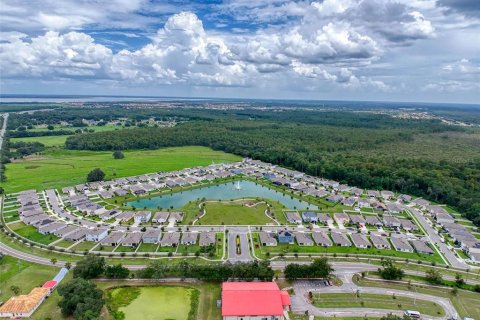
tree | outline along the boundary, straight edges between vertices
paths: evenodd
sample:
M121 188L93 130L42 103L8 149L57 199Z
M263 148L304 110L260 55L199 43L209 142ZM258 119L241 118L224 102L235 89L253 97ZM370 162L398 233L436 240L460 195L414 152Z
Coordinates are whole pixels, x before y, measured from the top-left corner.
M4 194L4 188L2 187L0 187L0 194Z
M48 124L47 129L50 131L54 130L54 126L53 125L49 125Z
M434 284L440 284L444 281L443 280L441 273L438 270L432 269L431 269L426 272L426 279L429 283Z
M381 317L380 320L402 320L403 318L397 315L395 315L391 313L390 313L385 316Z
M70 270L72 266L71 262L66 262L65 264L65 268L68 270Z
M87 182L92 182L104 180L105 174L101 169L97 168L89 172L89 173L87 176Z
M314 259L310 265L306 265L292 264L287 265L284 272L285 276L288 280L293 280L301 278L329 278L333 272L333 268L331 266L328 262L328 259L323 257L319 259Z
M465 280L462 278L461 274L457 273L455 275L455 282L458 287L460 287L464 285L465 284Z
M21 290L18 286L14 285L13 284L10 288L10 290L15 294L13 295L18 295L21 291Z
M98 277L104 273L106 267L106 263L104 257L99 257L92 255L87 255L84 259L79 261L73 271L74 278L78 278L91 279Z
M53 265L55 265L57 263L57 259L54 257L52 258L50 259L52 260L50 260Z
M383 279L390 280L400 280L402 279L404 275L404 271L394 265L393 260L389 259L385 259L382 263L382 265L384 268L379 270L380 275Z
M105 276L109 278L116 279L124 279L128 277L130 273L128 269L119 264L111 266L107 266L105 269Z
M123 159L125 157L122 151L118 150L117 150L113 152L113 155L114 159Z
M98 319L105 302L103 298L103 294L101 290L97 288L93 282L80 278L75 278L69 282L59 286L58 288L58 292L61 297L61 299L58 304L64 316L73 316L77 319L88 320Z

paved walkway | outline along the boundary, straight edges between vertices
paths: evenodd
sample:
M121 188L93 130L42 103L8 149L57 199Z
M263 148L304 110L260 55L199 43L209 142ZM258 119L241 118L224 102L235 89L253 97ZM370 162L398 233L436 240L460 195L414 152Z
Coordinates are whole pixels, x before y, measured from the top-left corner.
M247 262L253 260L250 254L248 238L248 227L233 227L229 228L228 237L228 261L235 263L236 262ZM240 246L241 250L240 254L237 254L236 249L236 239L239 235L240 242Z

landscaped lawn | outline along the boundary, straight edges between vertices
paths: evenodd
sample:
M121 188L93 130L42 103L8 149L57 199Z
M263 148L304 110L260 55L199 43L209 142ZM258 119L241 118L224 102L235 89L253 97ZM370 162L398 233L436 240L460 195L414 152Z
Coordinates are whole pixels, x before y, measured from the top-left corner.
M111 152L82 151L58 149L47 150L38 160L29 160L7 164L6 173L8 180L1 186L9 193L30 189L36 189L59 188L84 183L88 172L97 167L102 169L106 174L106 179L137 175L152 172L177 170L189 167L209 165L213 162L225 162L240 161L240 157L204 147L191 146L187 147L164 148L156 150L124 151L125 158L120 160L114 160Z
M410 298L410 297L387 295L361 293L359 298L355 293L314 293L313 298L313 305L323 308L372 308L379 309L402 310L416 310L423 314L437 317L445 315L445 310L440 306L434 302L430 301Z
M78 244L71 248L71 250L74 250L78 252L82 252L86 250L89 250L96 246L98 244L95 242L87 241L83 241L79 243Z
M52 242L59 239L60 238L52 234L48 235L44 235L38 232L36 228L34 226L30 225L26 225L22 222L18 222L20 223L15 223L11 225L10 226L11 229L21 236L35 242L47 245Z
M112 289L111 296L113 303L117 300L129 295L129 291L135 291L133 299L128 305L119 307L118 310L124 313L126 320L169 320L173 319L178 320L187 320L191 304L191 297L195 289L186 287L166 286L154 286L150 287L125 287Z
M156 250L158 246L158 244L144 243L142 243L139 248L137 252L156 252Z
M205 206L206 212L205 216L200 219L197 224L206 225L218 225L222 224L229 225L264 225L268 223L275 223L265 215L266 204L262 203L254 207L248 207L243 204L250 202L256 202L256 200L253 201L231 201L207 202Z

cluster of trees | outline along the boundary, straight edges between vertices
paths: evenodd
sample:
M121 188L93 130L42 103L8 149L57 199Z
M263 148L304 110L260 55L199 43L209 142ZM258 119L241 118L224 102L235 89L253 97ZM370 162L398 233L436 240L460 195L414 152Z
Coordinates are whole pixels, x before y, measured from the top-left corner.
M324 258L314 259L311 264L306 264L302 265L298 264L291 264L287 265L284 272L286 279L290 280L303 279L312 279L321 278L325 279L330 278L334 270L328 262L327 258L323 257Z
M104 179L105 175L105 174L101 169L97 168L94 169L88 173L87 178L87 182L92 182L101 181Z
M155 261L146 268L138 272L137 277L147 279L159 279L169 277L195 278L207 281L224 281L230 279L238 279L250 281L256 279L267 281L272 281L275 272L272 270L268 261L241 263L230 264L232 263L218 264L200 265L183 261L181 263L173 265L168 265L160 261Z
M394 265L394 261L390 259L386 259L382 261L383 270L379 268L379 273L382 278L388 280L401 280L404 276L404 271L400 268Z
M9 131L9 136L12 138L36 137L51 136L71 135L75 134L75 132L71 130L60 130L38 131L31 131L21 130L17 130L15 131ZM25 127L19 127L22 128L27 128Z
M368 117L364 115L361 122L354 127L352 115L342 120L331 116L323 121L330 125L311 124L309 119L299 119L299 114L290 114L292 119L282 119L277 121L216 119L186 122L171 128L139 128L73 136L67 139L66 147L70 149L85 150L105 150L154 149L164 147L194 145L208 146L214 149L254 158L302 171L312 175L320 176L363 188L376 189L385 189L414 195L453 206L469 219L480 225L480 199L478 195L480 188L480 156L469 161L459 162L452 160L438 159L437 152L443 152L439 145L432 147L432 154L424 156L422 160L415 161L402 154L396 154L392 146L403 143L409 143L420 133L434 133L449 130L465 130L460 127L442 125L435 122L426 122L404 121L404 127L400 126L399 121L387 120L371 115L371 121L367 121ZM448 140L443 147L448 148Z
M15 142L9 141L8 144L8 149L13 149L14 151L9 150L7 156L10 158L19 158L33 154L41 152L45 150L45 145L39 142L27 142L21 141Z
M73 274L74 278L93 279L103 276L114 279L123 279L129 277L129 270L124 267L120 264L114 265L107 265L105 259L105 258L92 255L88 255L83 259L78 262L73 270Z

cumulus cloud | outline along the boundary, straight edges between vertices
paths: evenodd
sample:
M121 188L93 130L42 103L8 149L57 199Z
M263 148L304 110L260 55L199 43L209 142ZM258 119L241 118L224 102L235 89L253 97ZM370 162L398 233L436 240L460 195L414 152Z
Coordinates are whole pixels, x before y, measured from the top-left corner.
M438 0L437 3L438 6L446 9L450 13L460 13L466 16L480 17L480 2L476 0Z

